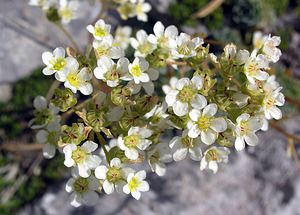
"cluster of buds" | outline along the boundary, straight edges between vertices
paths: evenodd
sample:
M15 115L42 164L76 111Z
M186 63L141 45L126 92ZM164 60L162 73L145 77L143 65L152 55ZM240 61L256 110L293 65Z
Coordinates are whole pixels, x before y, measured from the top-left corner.
M72 169L73 176L66 185L67 192L73 192L71 205L92 204L97 202L98 191L110 194L114 191L132 195L136 199L140 199L141 193L149 190L149 185L146 180L146 169L137 169L135 164L146 162L151 170L160 176L165 175L167 164L173 160L177 162L189 157L199 163L199 170L210 169L216 174L220 163L227 162L231 148L239 151L244 149L246 144L254 147L259 141L255 132L268 129L268 120L281 118L282 114L278 106L284 105L284 97L274 75L270 75L270 63L277 62L281 54L278 48L281 39L256 33L254 37L254 50L250 53L246 50L240 50L233 44L226 45L222 54L217 56L209 52L209 44L205 44L202 38L191 36L185 33L179 33L175 26L166 27L158 21L153 28L154 34L148 34L143 30L138 30L135 37L130 37L131 31L129 27L118 28L115 34L111 34L111 26L103 20L98 20L95 24L87 26L87 30L94 36L93 51L83 55L79 53L67 54L63 48L57 48L52 52L43 52L42 59L46 66L43 70L44 75L54 75L58 82L63 82L65 86L55 90L53 98L47 99L38 96L34 101L35 117L31 122L32 128L38 129L37 140L44 145L44 154L48 159L54 156L56 149L65 155L64 165ZM125 50L130 44L135 51L133 57L129 59L125 57ZM114 1L120 4L129 4L129 1ZM177 135L170 138L170 130ZM68 118L72 112L74 117ZM137 1L130 1L131 5Z
M45 13L49 21L54 22L60 22L63 24L67 24L71 21L80 18L80 5L87 0L80 0L82 1L76 0L29 0L29 5L36 6L40 7ZM148 19L147 13L151 10L151 5L143 0L99 0L94 0L94 4L97 1L101 4L102 9L113 9L117 11L122 19L127 20L128 18L137 17L137 19L141 21L146 22Z

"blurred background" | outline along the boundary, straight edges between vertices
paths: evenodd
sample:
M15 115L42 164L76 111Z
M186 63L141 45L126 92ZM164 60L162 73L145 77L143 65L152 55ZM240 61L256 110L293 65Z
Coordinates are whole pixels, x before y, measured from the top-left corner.
M166 177L160 177L149 173L150 191L144 194L139 202L127 196L116 194L101 196L98 204L94 207L83 206L76 209L69 205L69 198L63 187L71 172L63 166L63 159L60 155L51 160L46 160L42 157L41 146L35 142L33 131L27 125L32 116L32 101L36 95L45 95L53 80L41 74L42 65L41 54L58 46L67 47L69 42L46 18L43 12L39 8L29 6L27 0L0 0L0 171L0 214L20 214L24 215L39 214L99 214L103 215L126 214L143 214L147 215L158 214L175 215L179 214L246 215L259 215L280 214L295 215L300 214L300 164L299 160L300 150L300 29L300 0L177 0L149 0L152 6L147 23L137 22L135 18L123 22L115 11L109 11L107 21L111 26L129 25L136 29L143 28L150 33L155 22L160 20L166 25L173 24L189 34L200 35L208 42L212 44L211 51L217 53L221 51L226 43L233 42L241 48L251 47L253 32L259 30L263 32L281 36L282 41L280 47L283 53L280 62L273 67L286 96L287 103L283 109L285 117L278 123L274 123L268 132L259 133L260 141L259 146L231 155L228 165L223 165L216 175L206 171L200 172L199 163L186 160L168 165ZM86 1L82 7L81 18L72 22L67 27L82 48L88 43L88 33L84 28L94 20L100 9L99 5L92 6Z

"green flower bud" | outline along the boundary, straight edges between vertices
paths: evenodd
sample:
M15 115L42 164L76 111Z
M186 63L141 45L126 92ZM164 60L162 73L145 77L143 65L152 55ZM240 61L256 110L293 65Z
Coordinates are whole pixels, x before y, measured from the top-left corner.
M86 114L86 123L90 126L92 127L95 132L100 132L104 126L105 121L105 113L103 111L96 109L94 110L88 111Z
M122 87L115 87L111 92L111 100L115 105L124 107L125 106L133 104L133 102L130 98L131 94L131 90L129 88L125 87L121 88Z
M53 7L50 7L46 12L46 16L49 21L52 22L59 22L61 21L61 17L59 15L57 8Z
M60 109L60 111L64 112L66 111L77 103L77 99L74 96L74 95L71 90L67 88L61 89L59 89L59 88L55 90L54 97L55 95L54 99L51 100L52 103Z
M81 143L83 141L87 139L90 129L86 128L83 123L73 123L71 127L66 125L62 125L61 130L62 134L58 142L59 147L60 146L63 146L67 144L73 143L77 145Z

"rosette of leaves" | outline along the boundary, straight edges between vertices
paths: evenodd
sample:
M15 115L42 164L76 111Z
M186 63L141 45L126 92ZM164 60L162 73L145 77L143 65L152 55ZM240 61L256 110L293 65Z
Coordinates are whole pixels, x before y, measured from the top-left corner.
M197 12L206 6L210 1L211 0L201 0L203 1L195 0L180 0L170 4L169 9L169 14L172 16L181 23L185 24L186 25L191 25L193 26L197 24L197 22L195 19L191 18L191 15ZM224 16L223 15L223 11L221 7L219 7L212 13L206 17L201 20L204 22L204 25L211 29L215 29L221 27L222 27L223 23Z
M233 23L233 24L238 25L239 30L240 29L246 29L250 27L256 26L259 22L261 18L262 9L261 7L260 0L236 0L232 2L232 8L231 15Z

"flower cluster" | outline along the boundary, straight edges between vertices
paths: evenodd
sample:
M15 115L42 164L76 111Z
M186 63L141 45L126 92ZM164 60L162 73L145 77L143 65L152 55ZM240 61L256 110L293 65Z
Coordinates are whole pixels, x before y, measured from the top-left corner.
M149 185L146 180L146 169L136 170L134 164L146 161L150 170L162 177L166 172L167 163L173 161L178 162L188 157L199 163L199 170L210 169L216 173L220 164L228 161L230 148L234 148L238 151L243 150L246 145L256 146L259 142L256 132L267 128L268 120L281 118L282 114L278 106L284 105L284 97L274 75L270 75L270 64L278 61L281 53L278 47L281 38L254 34L254 51L240 50L233 44L225 45L223 53L217 56L209 52L209 44L205 44L202 38L191 36L185 33L179 33L175 26L166 27L159 21L154 26L152 35L143 30L137 31L136 36L130 38L131 31L129 27L118 28L113 36L111 26L101 19L93 25L87 26L87 30L93 37L92 50L84 55L77 53L67 54L63 48L57 48L52 52L44 52L42 57L45 67L42 72L46 75L54 75L58 82L63 82L64 86L55 90L54 95L48 101L42 97L37 97L34 103L36 109L34 118L31 123L33 129L38 129L37 140L44 145L44 155L48 158L53 157L57 148L65 157L64 165L73 169L73 177L68 182L66 188L67 192L73 192L71 205L91 204L96 203L97 193L102 191L109 195L115 191L130 194L136 199L140 199L141 193L149 190ZM121 7L127 7L131 4L138 4L136 11L146 11L148 7L143 1L113 1ZM125 50L130 44L134 50L134 56L126 58ZM167 130L177 131L175 138L165 135ZM66 120L72 113L76 114L71 122ZM61 111L61 117L57 115Z
M64 24L68 24L71 21L79 18L79 12L80 4L78 0L29 0L29 5L41 7L45 12L47 16L47 18L51 21L60 21Z
M37 6L41 8L45 13L49 21L56 22L60 22L67 25L70 21L80 18L80 5L85 0L78 1L80 0L29 0L29 5L33 6ZM108 8L116 10L120 15L121 19L127 20L128 18L137 17L138 20L145 22L147 22L148 18L147 14L151 9L151 5L143 0L93 0L95 1L99 1L100 4L101 12Z

